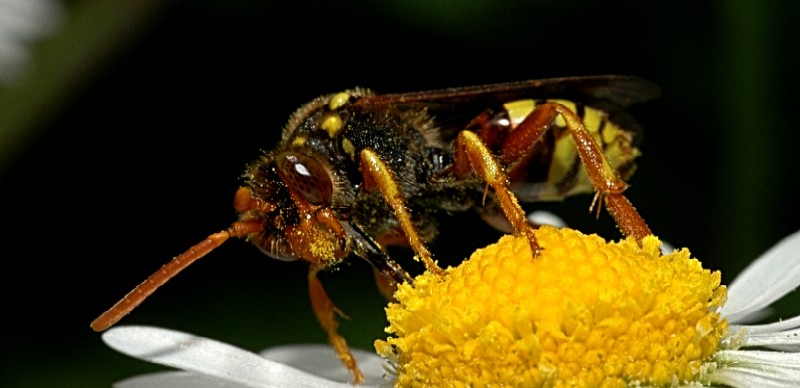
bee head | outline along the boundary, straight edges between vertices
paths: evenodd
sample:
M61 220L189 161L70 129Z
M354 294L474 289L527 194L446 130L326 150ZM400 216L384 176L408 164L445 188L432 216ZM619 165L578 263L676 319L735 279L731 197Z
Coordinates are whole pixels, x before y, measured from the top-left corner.
M295 260L300 259L323 266L337 262L346 255L346 235L331 208L334 186L328 168L313 157L295 151L283 151L265 154L250 166L246 174L247 184L236 192L234 204L241 220L256 220L264 226L263 231L249 235L247 238L269 256L282 260Z

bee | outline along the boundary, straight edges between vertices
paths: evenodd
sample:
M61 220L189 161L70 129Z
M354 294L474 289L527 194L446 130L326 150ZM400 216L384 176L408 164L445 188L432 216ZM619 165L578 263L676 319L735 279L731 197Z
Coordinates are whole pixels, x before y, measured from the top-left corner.
M359 88L319 97L299 108L290 118L275 149L264 153L246 167L243 184L233 196L238 218L228 229L212 234L168 263L90 324L95 331L102 331L113 325L173 276L232 237L244 238L269 256L281 260L302 260L310 263L309 290L313 309L337 354L358 384L363 378L344 338L337 333L336 308L317 278L318 272L333 266L352 255L369 261L383 280L383 292L388 295L396 284L413 281L408 273L387 255L385 247L396 244L409 246L428 271L445 275L425 245L436 236L438 216L475 209L489 223L500 230L526 235L535 254L540 249L520 202L555 200L582 193L595 193L590 209L603 202L623 233L641 239L651 232L639 213L623 195L639 154L636 143L640 128L623 110L631 104L649 100L660 94L657 86L636 77L607 75L548 79L397 94L378 94Z

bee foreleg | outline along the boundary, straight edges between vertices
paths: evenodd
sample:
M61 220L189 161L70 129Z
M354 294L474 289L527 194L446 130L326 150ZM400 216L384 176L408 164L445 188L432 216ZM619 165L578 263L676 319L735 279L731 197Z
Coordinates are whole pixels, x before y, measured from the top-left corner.
M320 267L311 264L308 277L309 283L309 291L314 312L322 327L327 334L330 343L334 349L338 357L353 374L354 382L356 384L363 382L363 375L358 367L357 362L355 358L350 351L344 338L337 331L338 323L335 316L343 314L336 308L317 277Z

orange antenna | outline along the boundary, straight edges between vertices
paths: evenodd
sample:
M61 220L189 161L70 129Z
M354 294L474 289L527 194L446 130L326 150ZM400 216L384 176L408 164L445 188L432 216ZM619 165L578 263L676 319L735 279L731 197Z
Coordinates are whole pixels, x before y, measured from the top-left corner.
M263 226L256 220L236 221L226 230L210 235L206 239L195 245L163 266L125 296L113 306L94 320L90 325L92 329L98 332L106 330L132 311L158 288L191 264L204 256L232 237L243 237L249 234L263 231Z

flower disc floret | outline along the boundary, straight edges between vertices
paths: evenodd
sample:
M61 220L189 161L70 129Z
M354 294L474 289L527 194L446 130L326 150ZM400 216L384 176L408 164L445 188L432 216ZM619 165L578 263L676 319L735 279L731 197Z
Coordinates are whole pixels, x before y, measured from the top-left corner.
M647 236L640 245L632 238L610 244L596 235L585 235L573 230L544 226L534 232L543 251L533 258L527 237L505 236L497 243L477 251L466 261L443 276L427 273L418 276L413 283L400 286L395 295L397 301L387 308L389 339L375 342L378 352L391 360L396 369L398 386L478 386L491 385L526 386L621 386L632 384L669 386L693 381L701 371L703 363L713 355L727 330L727 322L716 312L726 300L726 288L720 285L720 273L707 270L685 249L661 256L658 238Z

